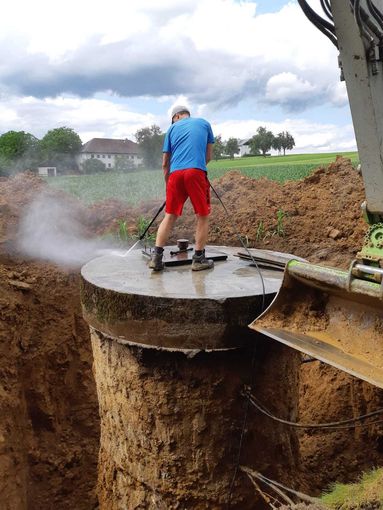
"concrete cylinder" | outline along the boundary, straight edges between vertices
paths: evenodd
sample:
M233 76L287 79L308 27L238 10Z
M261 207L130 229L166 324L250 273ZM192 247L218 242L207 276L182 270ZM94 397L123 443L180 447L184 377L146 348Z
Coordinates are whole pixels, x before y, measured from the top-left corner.
M239 306L228 307L223 296L215 299L205 295L210 304L194 295L190 299L189 314L184 310L183 315L190 318L188 327L182 330L182 322L174 311L180 309L179 296L166 297L158 296L158 314L142 318L142 305L137 312L137 302L127 290L121 292L102 285L94 278L95 271L101 271L105 276L106 261L100 262L83 270L82 292L84 315L90 324L101 424L98 488L99 503L102 510L164 509L223 510L228 508L246 510L263 507L264 502L241 469L242 464L285 483L291 483L297 475L298 443L294 431L276 423L252 409L242 394L244 387L249 386L256 397L278 415L291 419L296 418L298 355L293 351L247 330L246 326L258 312L247 305L242 308L247 312L238 314ZM194 319L197 330L206 332L205 341L216 349L196 349L198 342L190 327ZM206 310L206 305L215 307L210 336L206 313L198 313L198 306ZM154 311L156 296L147 295L147 306ZM134 330L132 319L140 315L142 324ZM152 345L143 345L142 338L151 339ZM155 278L172 278L171 273L165 273ZM176 339L176 350L171 348L171 339ZM244 269L233 261L235 271ZM134 346L135 330L140 338ZM146 301L141 293L140 304ZM237 299L247 300L243 294ZM184 278L192 278L186 272ZM188 344L189 334L193 341ZM254 295L249 297L254 304Z

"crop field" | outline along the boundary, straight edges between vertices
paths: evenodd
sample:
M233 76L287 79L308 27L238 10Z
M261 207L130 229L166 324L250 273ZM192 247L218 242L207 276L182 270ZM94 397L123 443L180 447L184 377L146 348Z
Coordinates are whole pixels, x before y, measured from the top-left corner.
M132 205L136 205L144 201L154 199L163 199L165 195L165 189L162 170L140 170L135 172L123 173L114 172L89 175L76 175L53 177L47 178L48 183L52 186L67 192L75 196L85 203L89 204L111 198L122 200ZM324 154L308 154L266 157L254 157L238 158L231 160L221 160L209 162L208 173L211 180L218 178L232 170L237 170L247 176L255 179L265 177L282 182L301 179L310 174L314 168L333 162L339 153L328 153ZM358 155L355 151L341 154L351 159L353 164L358 164Z

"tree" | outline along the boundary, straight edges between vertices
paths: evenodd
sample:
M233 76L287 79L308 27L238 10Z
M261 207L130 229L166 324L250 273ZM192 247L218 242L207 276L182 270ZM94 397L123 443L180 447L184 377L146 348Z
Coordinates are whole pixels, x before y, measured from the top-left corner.
M282 133L280 133L276 136L275 136L273 141L272 148L277 151L278 151L278 154L280 154L282 149Z
M258 142L257 138L256 140L254 135L249 141L248 139L247 145L249 146L251 155L260 155L260 151Z
M5 174L26 170L35 167L37 162L37 151L38 139L31 134L23 131L9 131L0 136L0 173Z
M106 166L103 162L98 159L94 158L89 158L84 161L81 165L81 169L84 174L88 174L99 173L103 172L106 170Z
M73 129L65 127L61 127L48 131L39 144L40 157L42 161L47 161L54 162L58 168L59 171L63 170L72 169L77 166L75 161L75 157L79 152L82 146L82 142L78 134Z
M259 127L257 130L257 134L253 136L249 142L251 149L251 153L256 154L259 149L264 157L271 148L274 140L274 136L272 132L267 130L266 127Z
M287 132L283 132L278 135L280 137L281 141L281 146L283 150L283 154L285 155L285 151L287 150L291 150L293 149L295 145L295 141L293 137L290 133L286 131Z
M229 138L226 143L225 149L225 153L232 159L234 158L234 154L238 154L240 150L239 147L238 143L238 139L234 138Z
M215 142L213 146L213 151L212 155L214 160L216 161L222 157L222 154L226 153L225 152L225 145L222 139L222 138L221 134L215 137Z
M143 128L137 131L135 135L136 140L141 150L145 167L151 169L156 168L160 168L162 164L162 148L165 135L161 131L160 127L156 125L151 125L153 126Z
M130 171L136 168L136 167L132 159L131 159L125 155L117 155L116 157L115 155L114 169L115 171L122 172Z

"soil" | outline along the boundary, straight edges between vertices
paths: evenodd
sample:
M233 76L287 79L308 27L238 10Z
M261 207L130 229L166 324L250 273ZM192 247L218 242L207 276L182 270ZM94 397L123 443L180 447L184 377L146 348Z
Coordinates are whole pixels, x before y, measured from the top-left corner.
M0 179L0 474L1 510L96 508L97 457L99 446L99 419L96 389L92 372L92 354L88 328L82 318L78 292L79 268L69 270L47 263L26 259L17 248L17 226L27 204L43 190L68 202L80 219L86 235L102 235L118 229L118 219L126 219L130 232L134 231L138 216L153 217L161 202L152 202L135 209L115 199L86 207L74 198L48 188L44 181L29 173L8 179ZM232 171L212 184L229 211L228 217L216 197L212 196L211 244L238 246L237 232L250 246L297 254L313 262L345 268L362 245L366 227L361 217L360 205L364 198L363 181L348 159L339 158L328 167L318 169L307 179L282 185L266 179L255 181ZM348 481L355 479L361 471L383 463L383 440L381 427L375 426L335 432L300 434L300 466L295 477L297 488L314 495L335 480ZM368 412L382 406L382 392L333 368L317 362L302 365L299 404L301 421L333 421ZM194 220L190 206L186 206L184 215L175 229L173 240L186 237L193 239ZM283 222L277 222L278 210L283 212Z

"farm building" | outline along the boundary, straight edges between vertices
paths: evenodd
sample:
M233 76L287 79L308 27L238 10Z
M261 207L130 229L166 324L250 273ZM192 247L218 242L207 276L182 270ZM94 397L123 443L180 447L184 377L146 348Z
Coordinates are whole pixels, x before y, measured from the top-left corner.
M243 139L238 141L239 153L235 156L240 157L241 157L245 155L250 154L250 147L248 143L249 141L249 139Z
M138 144L127 139L118 139L94 138L83 145L81 152L77 155L76 160L79 167L87 160L92 158L96 158L103 162L107 169L113 169L115 166L117 161L122 158L130 163L132 167L138 167L142 162L142 157L140 153Z
M57 170L56 166L52 165L47 165L49 166L39 166L38 169L38 175L43 176L56 176L57 174Z

